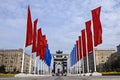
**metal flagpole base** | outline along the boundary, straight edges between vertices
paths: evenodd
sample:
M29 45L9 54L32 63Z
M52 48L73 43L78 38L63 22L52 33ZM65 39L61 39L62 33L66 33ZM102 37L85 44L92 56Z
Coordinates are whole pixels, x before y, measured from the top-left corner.
M69 74L66 76L78 76L78 74Z
M85 76L85 73L82 73L81 76Z
M77 74L77 76L81 76L81 74Z
M98 72L94 72L93 71L92 76L102 76L102 74Z
M93 74L91 73L86 73L85 76L91 76Z
M18 73L20 74L16 74L15 77L27 77L27 74L23 73Z
M27 74L27 76L33 76L33 74Z

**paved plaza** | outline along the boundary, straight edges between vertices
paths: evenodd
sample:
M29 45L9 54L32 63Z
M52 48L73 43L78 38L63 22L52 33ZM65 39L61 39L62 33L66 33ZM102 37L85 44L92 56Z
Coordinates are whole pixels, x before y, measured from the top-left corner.
M45 77L46 76L42 77L26 77L22 78L12 77L1 77L0 80L120 80L120 76L100 76L96 77L98 76L94 77L92 76L88 77L84 76L85 77L75 76L64 76L60 77L56 76L52 76L48 77L49 76Z

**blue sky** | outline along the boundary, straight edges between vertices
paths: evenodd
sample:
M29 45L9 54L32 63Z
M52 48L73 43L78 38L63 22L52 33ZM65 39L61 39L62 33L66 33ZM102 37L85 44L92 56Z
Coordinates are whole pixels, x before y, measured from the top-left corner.
M0 49L14 49L23 48L25 39L25 30L26 26L27 10L28 5L29 3L31 10L32 18L33 22L37 17L38 19L38 28L42 27L43 34L46 34L49 45L49 47L52 53L54 53L58 50L63 50L64 53L70 53L74 45L76 40L77 40L81 30L85 28L85 22L91 19L91 10L100 6L102 6L101 15L101 20L103 28L103 43L99 46L96 48L103 49L116 49L116 46L120 44L120 15L120 1L118 0L0 0Z

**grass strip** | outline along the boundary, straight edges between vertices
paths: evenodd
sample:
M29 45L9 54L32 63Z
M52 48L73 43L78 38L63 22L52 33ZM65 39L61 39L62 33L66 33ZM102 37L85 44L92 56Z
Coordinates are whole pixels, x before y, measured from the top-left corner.
M0 76L9 77L14 77L16 75L14 74L6 74L0 73Z

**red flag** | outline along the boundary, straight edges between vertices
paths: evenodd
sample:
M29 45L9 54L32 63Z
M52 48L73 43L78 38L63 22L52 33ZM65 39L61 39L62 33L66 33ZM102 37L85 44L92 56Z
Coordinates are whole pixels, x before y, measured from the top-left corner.
M77 56L76 54L77 58L77 61L79 61L79 48L78 39L76 42L76 50Z
M82 46L81 41L81 37L80 35L78 40L79 46L79 57L80 59L78 60L82 59L82 49L81 44Z
M37 52L36 56L40 56L40 55L42 51L41 51L42 39L42 32L41 28L39 29L38 29L37 42Z
M91 20L90 20L85 23L86 25L86 30L87 38L87 42L88 54L92 51L93 51L93 43L92 38L91 25Z
M34 27L33 38L33 42L32 49L32 53L37 51L37 30L36 32L37 28L37 24L38 20L37 18L34 22Z
M28 12L27 21L27 25L26 38L26 42L25 47L26 47L32 44L32 21L31 16L30 7L28 5Z
M85 33L85 29L81 31L82 37L82 44L83 56L86 57L86 42Z
M94 40L94 46L96 46L102 43L102 28L100 19L100 15L101 7L99 7L93 10L92 11L92 16L93 26Z
M45 55L46 51L46 47L47 43L46 36L44 34L42 37L42 46L41 44L42 51L40 55L40 59L43 60L44 60Z

